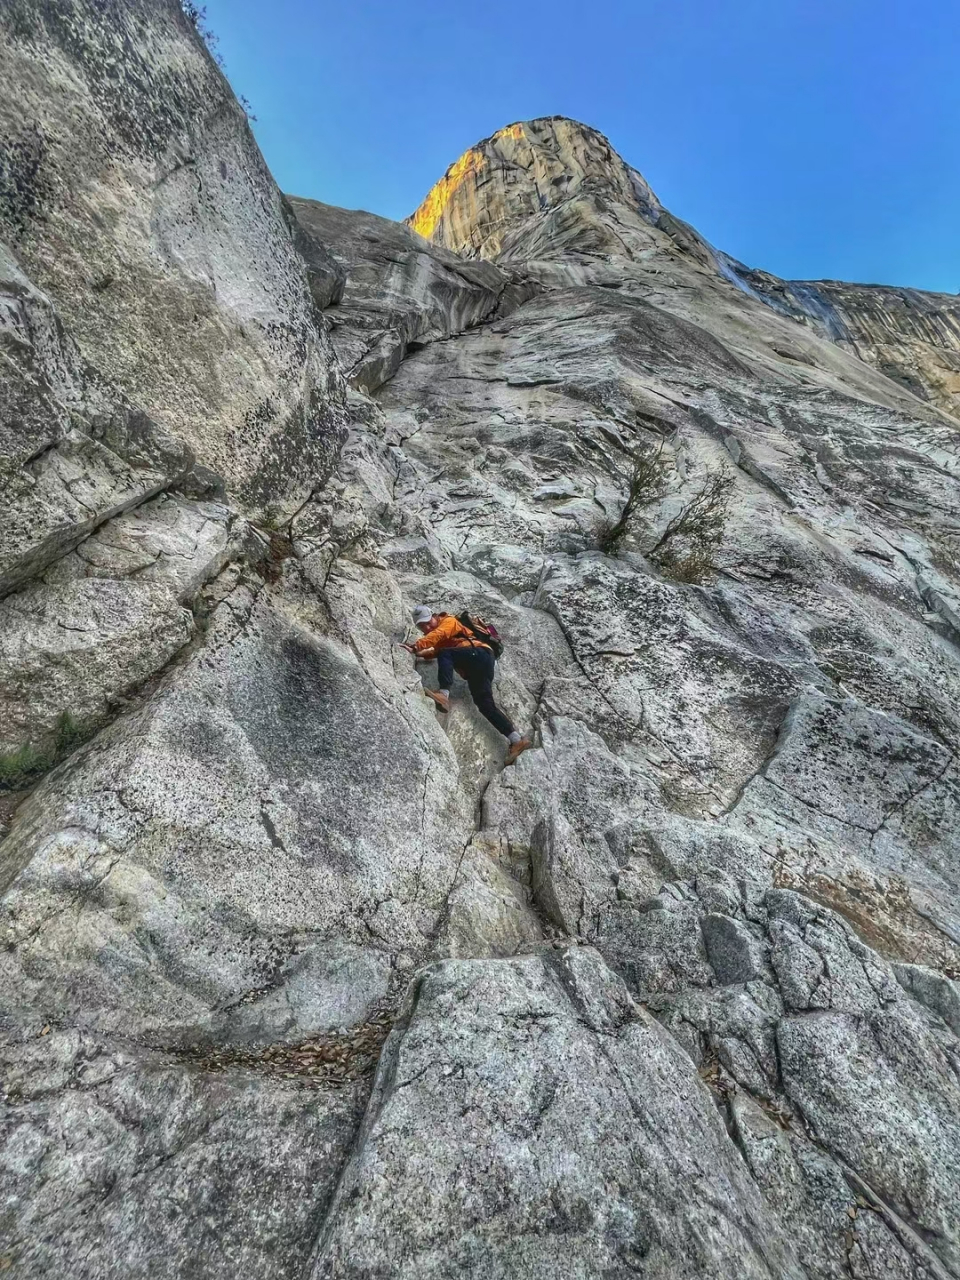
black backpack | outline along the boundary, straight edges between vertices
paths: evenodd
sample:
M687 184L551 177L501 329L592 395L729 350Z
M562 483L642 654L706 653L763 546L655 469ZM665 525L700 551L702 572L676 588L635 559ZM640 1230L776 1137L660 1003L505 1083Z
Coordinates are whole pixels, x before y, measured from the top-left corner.
M458 621L475 636L492 650L496 659L500 658L504 650L504 644L495 626L477 615L473 615L465 611L457 615Z

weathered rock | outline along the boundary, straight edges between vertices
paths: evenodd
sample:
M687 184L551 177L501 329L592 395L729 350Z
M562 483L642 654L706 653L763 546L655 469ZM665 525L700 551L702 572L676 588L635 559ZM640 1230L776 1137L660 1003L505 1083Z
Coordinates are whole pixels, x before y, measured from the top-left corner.
M286 224L282 200L251 135L244 113L177 0L47 5L41 10L27 0L11 0L0 15L0 79L9 90L0 97L0 133L5 157L0 184L0 233L11 242L27 274L53 301L86 360L142 410L194 449L200 460L225 476L241 499L259 506L299 500L328 473L343 428L342 388L325 333L317 323L305 269Z
M960 306L955 295L876 285L857 285L834 281L786 282L761 271L751 270L722 255L732 277L776 309L794 317L878 368L883 374L922 399L928 399L955 417L960 413ZM794 350L786 358L803 358Z
M134 689L161 667L187 642L193 632L193 618L167 587L92 578L55 587L41 585L13 594L0 605L0 750L11 751L50 732L64 712L86 730L103 721L111 700Z
M957 983L935 971L919 965L895 964L893 970L898 981L915 1000L936 1014L960 1037L960 990Z
M552 963L541 957L512 962L448 962L419 978L407 1024L386 1047L362 1137L333 1203L313 1276L371 1277L386 1271L398 1277L566 1277L638 1272L654 1277L731 1274L785 1278L803 1274L786 1246L775 1217L766 1215L706 1091L675 1042L635 1007L594 953L569 951Z
M749 1095L739 1090L730 1096L730 1109L736 1140L769 1205L774 1209L790 1232L798 1257L807 1275L837 1279L852 1275L860 1280L883 1276L895 1280L924 1280L942 1273L937 1262L908 1227L869 1194L869 1190L853 1175L844 1172L795 1129L784 1127L783 1117L758 1105Z
M411 346L449 337L495 314L508 286L510 277L488 263L466 263L455 254L429 243L404 226L368 213L343 210L314 201L290 197L290 203L302 235L312 244L329 244L345 283L338 295L331 290L330 301L340 304L329 317L335 347L352 386L371 392L394 375Z
M110 521L78 546L75 553L58 561L44 576L49 585L85 578L135 579L139 582L166 586L185 602L191 601L206 581L217 575L237 548L246 528L230 508L220 503L189 500L179 495L165 494Z
M627 167L600 133L562 117L554 117L510 125L465 152L430 192L408 222L415 232L468 256L492 259L509 255L514 237L525 232L532 218L585 192L607 191L616 199L636 203L642 190L644 200L655 200L639 174Z
M194 619L187 608L205 582L219 572L239 543L244 527L224 505L191 501L178 496L162 495L106 523L48 570L44 580L7 597L0 606L0 753L15 752L27 743L37 748L61 722L71 726L69 736L87 736L101 725L124 699L164 666L194 635Z
M310 226L306 217L297 217L296 206L312 205L316 203L284 197L283 208L287 223L292 233L294 244L306 267L307 279L314 302L321 310L339 303L342 299L346 282L346 272L322 239L318 238L315 228Z
M301 1274L311 1252L316 1229L335 1187L336 1171L348 1153L366 1092L364 1084L348 1082L334 1091L317 1092L306 1075L287 1079L264 1071L228 1069L218 1075L130 1047L112 1047L70 1031L54 1033L2 1051L8 1092L15 1098L3 1115L0 1178L5 1259L15 1258L16 1274L32 1279L67 1271L78 1280L128 1280L132 1277L231 1277L240 1270L292 1278Z
M780 1154L757 1154L758 1131L769 1130L747 1098L733 1103L751 1164L760 1159L767 1170L760 1182L785 1209L800 1239L817 1238L833 1259L812 1274L840 1274L843 1203L831 1209L810 1187L802 1166L814 1162L824 1177L846 1186L848 1197L867 1189L896 1240L906 1240L921 1274L936 1274L940 1262L952 1273L957 1264L955 1168L960 1107L954 1065L960 1045L952 1028L949 998L928 998L927 1009L942 1005L944 1014L931 1018L903 995L891 969L831 913L794 894L776 890L736 901L725 881L702 880L635 907L622 905L609 915L601 945L617 958L637 993L651 1004L701 1065L715 1055L728 1075L727 1091L738 1087L771 1107L788 1131L773 1144ZM730 915L710 910L722 901ZM888 1239L880 1252L895 1248Z
M148 498L186 473L193 459L189 451L109 388L83 362L73 342L66 335L49 299L32 285L6 247L0 244L0 479L3 500L0 504L0 597L42 571L52 561L66 553L102 521Z
M746 787L730 818L761 839L776 839L791 830L800 830L844 850L849 865L855 858L871 871L908 875L916 899L950 937L960 937L960 919L957 915L956 838L960 792L953 751L943 743L920 734L893 715L873 710L853 700L836 701L811 692L797 701L783 726L777 748L762 770Z
M749 1275L939 1280L958 1271L957 914L960 455L954 421L875 369L832 323L828 303L797 285L787 307L676 219L595 131L558 119L510 127L466 155L417 215L432 241L378 218L278 196L224 83L173 0L5 9L4 67L38 133L25 134L8 100L0 118L18 140L3 171L0 217L43 296L11 266L6 326L15 411L1 424L18 479L4 609L5 713L24 732L81 703L94 736L28 792L3 795L1 988L10 1140L1 1173L17 1236L9 1257L25 1274L454 1276ZM446 717L422 696L435 677L399 649L415 601L490 616L505 639L496 697L534 741L513 768L459 679ZM363 1083L409 987L362 1126ZM646 479L613 554L611 536L636 473ZM325 485L345 405L351 432ZM948 338L920 325L927 351Z
M468 803L458 802L457 774L441 736L424 743L427 707L393 707L347 649L313 635L265 598L251 605L240 588L222 609L227 618L146 707L117 722L66 778L51 778L23 807L18 825L4 845L6 963L2 997L8 1009L27 996L90 1028L153 1034L165 1043L194 1039L215 1023L229 1039L220 1011L302 983L303 965L310 965L315 996L288 1001L291 1007L326 1009L336 998L322 996L323 969L311 958L318 943L339 938L391 955L425 952L471 824ZM237 1034L246 1039L250 1010L244 1008ZM295 1023L304 1035L326 1027Z
M591 283L606 288L631 287L623 269L654 284L653 276L686 276L685 284L703 287L705 274L719 276L791 321L767 348L782 362L822 367L823 353L811 349L802 330L809 330L868 362L912 395L929 400L956 417L960 414L960 309L955 296L881 286L854 285L833 281L784 281L763 271L750 269L711 246L695 230L666 211L639 172L623 162L600 132L561 116L511 124L467 151L432 189L407 223L424 237L464 255L504 263L523 262L525 273L547 285ZM682 300L659 294L658 303L672 309ZM779 331L768 319L769 338Z

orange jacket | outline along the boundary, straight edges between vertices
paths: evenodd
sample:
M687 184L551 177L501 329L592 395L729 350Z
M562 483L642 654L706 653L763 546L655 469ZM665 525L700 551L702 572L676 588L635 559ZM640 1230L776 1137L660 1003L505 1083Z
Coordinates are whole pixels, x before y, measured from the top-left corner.
M479 646L490 648L474 636L454 615L444 613L438 626L421 637L413 646L415 653L430 649L436 650Z

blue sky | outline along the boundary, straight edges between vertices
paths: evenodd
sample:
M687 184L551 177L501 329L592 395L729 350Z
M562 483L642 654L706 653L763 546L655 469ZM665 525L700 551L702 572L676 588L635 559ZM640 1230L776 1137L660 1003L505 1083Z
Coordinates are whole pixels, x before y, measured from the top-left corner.
M510 122L556 113L580 119L605 133L623 157L642 172L664 203L718 246L749 264L789 278L830 278L909 285L952 292L960 291L960 0L485 0L475 4L365 0L207 0L207 14L234 87L251 101L258 141L280 185L289 192L400 219L414 209L430 186L469 145Z

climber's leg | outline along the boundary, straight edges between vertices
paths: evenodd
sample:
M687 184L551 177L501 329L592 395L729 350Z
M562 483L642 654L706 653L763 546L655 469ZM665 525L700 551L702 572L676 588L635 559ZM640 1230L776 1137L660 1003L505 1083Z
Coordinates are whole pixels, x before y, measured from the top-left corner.
M478 709L499 732L509 738L516 733L515 727L506 715L498 708L494 699L492 686L495 673L495 661L492 652L485 646L479 645L473 648L454 651L456 670L467 682L472 698Z
M442 649L437 652L438 690L424 689L425 694L435 702L439 710L443 712L449 712L450 691L453 682L454 670L454 651L449 649Z
M531 745L530 739L523 738L512 722L495 703L492 686L495 673L495 660L491 651L484 646L478 646L474 649L457 651L456 666L459 673L466 679L474 702L482 714L507 738L510 745L506 759L506 764L512 764L520 753Z
M452 687L455 668L455 651L451 649L440 649L437 654L437 669L439 689L449 694Z

